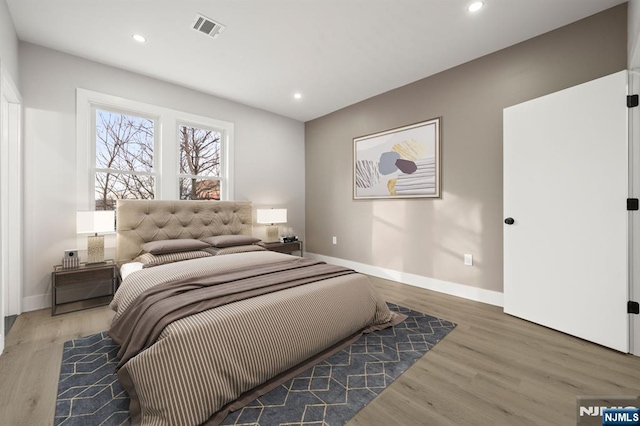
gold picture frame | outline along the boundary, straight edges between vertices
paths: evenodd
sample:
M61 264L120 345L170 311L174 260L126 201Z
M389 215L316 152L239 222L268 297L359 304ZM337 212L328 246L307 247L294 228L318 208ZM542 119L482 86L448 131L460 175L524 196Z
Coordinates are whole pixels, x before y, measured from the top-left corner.
M440 134L441 128L441 117L360 137L353 139L353 200L376 199L440 198L441 194Z

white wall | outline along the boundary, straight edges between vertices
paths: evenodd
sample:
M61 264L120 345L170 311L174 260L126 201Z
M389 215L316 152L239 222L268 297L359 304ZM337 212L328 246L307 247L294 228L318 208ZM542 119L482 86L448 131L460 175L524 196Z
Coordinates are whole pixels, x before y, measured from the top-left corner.
M18 39L12 19L9 10L5 0L0 0L0 61L10 75L13 81L20 90L20 76L18 70Z
M53 265L59 263L64 250L79 246L75 232L76 192L76 138L75 134L76 88L81 88L232 122L235 126L234 162L235 178L235 200L251 200L255 207L283 207L288 209L289 225L304 236L304 124L298 121L216 97L35 45L20 42L20 65L24 108L25 138L25 264L24 309L30 310L48 306L50 289L50 274Z

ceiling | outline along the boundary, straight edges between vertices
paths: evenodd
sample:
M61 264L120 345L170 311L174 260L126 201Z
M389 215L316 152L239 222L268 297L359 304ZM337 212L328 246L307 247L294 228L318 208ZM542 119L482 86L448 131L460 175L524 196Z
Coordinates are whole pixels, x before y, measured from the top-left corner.
M485 7L474 15L466 10L471 0L77 0L7 0L19 39L187 87L303 121L307 121L557 28L624 2L620 0L485 0ZM215 40L190 28L197 12L225 25L225 29ZM148 40L143 45L132 40L133 33L143 34ZM296 92L302 93L302 99L293 99Z

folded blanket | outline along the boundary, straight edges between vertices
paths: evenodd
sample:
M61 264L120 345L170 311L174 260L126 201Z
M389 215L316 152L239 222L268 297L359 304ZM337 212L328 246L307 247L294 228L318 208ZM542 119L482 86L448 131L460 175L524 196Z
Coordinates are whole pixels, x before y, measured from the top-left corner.
M123 315L114 320L108 333L120 347L118 355L120 359L119 368L136 355L153 344L166 326L172 322L209 309L253 297L334 277L356 273L350 269L304 258L297 258L296 260L236 269L208 276L171 281L162 284L141 293Z

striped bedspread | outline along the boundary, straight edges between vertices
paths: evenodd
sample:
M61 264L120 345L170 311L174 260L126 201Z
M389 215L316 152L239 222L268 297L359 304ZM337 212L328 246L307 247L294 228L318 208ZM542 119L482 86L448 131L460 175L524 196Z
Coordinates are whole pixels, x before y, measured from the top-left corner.
M303 285L227 304L180 319L166 326L154 344L126 362L118 372L118 377L131 398L131 415L133 425L183 425L218 424L230 409L236 409L273 387L276 382L317 354L364 332L394 324L403 319L390 311L372 287L367 277L359 274L349 274ZM118 290L111 305L118 319L141 293L161 283L199 278L229 270L280 262L295 261L297 257L271 252L250 252L185 261L137 271L127 277Z

